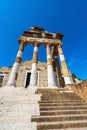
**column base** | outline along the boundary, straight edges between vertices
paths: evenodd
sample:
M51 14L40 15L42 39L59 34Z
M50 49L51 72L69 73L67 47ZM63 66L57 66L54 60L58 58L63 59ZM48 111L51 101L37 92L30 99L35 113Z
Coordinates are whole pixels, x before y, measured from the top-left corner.
M29 88L34 87L35 88L36 87L37 89L37 85L30 85L26 88Z
M65 86L70 85L72 85L73 84L70 77L68 76L66 76L65 78L64 76Z
M74 84L65 84L65 87L72 86Z
M8 87L16 87L16 84L7 83L5 86Z
M59 86L57 87L63 89L64 87L63 86Z
M27 89L27 91L32 91L30 90L34 91L37 91L37 87L35 86L31 86L33 87L29 86L25 89Z
M48 85L48 88L58 88L58 86L54 85Z

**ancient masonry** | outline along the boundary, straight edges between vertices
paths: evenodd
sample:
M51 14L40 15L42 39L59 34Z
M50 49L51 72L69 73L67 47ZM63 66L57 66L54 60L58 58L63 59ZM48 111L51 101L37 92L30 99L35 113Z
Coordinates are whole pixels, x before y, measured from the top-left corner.
M76 91L75 87L73 84L72 78L69 70L68 69L64 56L62 48L62 42L63 34L57 33L56 34L50 33L46 31L42 28L37 26L31 28L29 32L24 32L22 36L19 39L20 46L17 55L15 62L13 66L13 67L4 68L0 68L0 130L79 130L87 130L87 102L82 99L83 95L83 93L81 97L73 92ZM32 61L27 61L23 63L21 63L23 51L24 51L24 47L29 44L33 44L34 48L33 57ZM47 63L42 63L38 61L38 47L41 46L46 46ZM81 93L81 90L78 92Z
M12 69L12 71L11 68L1 68L0 71L0 76L3 82L3 85L17 86L19 87L23 86L24 87L33 86L42 87L56 87L65 86L73 84L72 79L72 78L68 69L67 66L64 56L62 48L62 42L63 34L58 33L54 34L46 31L44 29L37 26L30 28L30 31L27 32L25 31L18 41L19 41L20 45L15 62ZM22 56L24 50L24 46L32 44L33 44L34 48L32 63L26 62L28 63L21 64ZM46 47L47 57L47 66L46 63L38 64L38 47L40 46L44 46ZM11 71L11 75L10 72L10 70ZM59 60L58 58L59 55ZM10 74L10 77L9 75Z

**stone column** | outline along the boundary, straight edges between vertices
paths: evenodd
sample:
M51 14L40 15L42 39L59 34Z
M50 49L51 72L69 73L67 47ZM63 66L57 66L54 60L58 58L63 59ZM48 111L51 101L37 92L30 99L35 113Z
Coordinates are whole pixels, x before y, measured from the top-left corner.
M54 57L56 66L56 70L58 75L58 84L59 88L60 86L64 86L64 84L61 72L59 63L58 59L58 55L55 55Z
M47 66L48 80L48 87L56 87L56 85L54 81L54 77L52 63L52 59L50 50L50 46L48 45L46 46L47 52Z
M20 45L17 55L16 59L11 72L8 83L6 84L9 86L16 86L16 82L18 77L18 73L21 62L23 52L25 44L24 42L21 42Z
M31 75L30 82L30 86L37 86L38 75L37 70L38 56L38 44L36 42L34 45L34 51L33 55L32 66Z
M54 53L54 48L53 46L51 54L52 56L52 61L53 71L54 81L56 85L57 86L58 86L57 79L56 66L55 58Z
M59 55L62 68L62 73L64 78L65 86L71 85L72 83L69 72L65 59L63 52L62 47L60 44L58 47L58 51Z

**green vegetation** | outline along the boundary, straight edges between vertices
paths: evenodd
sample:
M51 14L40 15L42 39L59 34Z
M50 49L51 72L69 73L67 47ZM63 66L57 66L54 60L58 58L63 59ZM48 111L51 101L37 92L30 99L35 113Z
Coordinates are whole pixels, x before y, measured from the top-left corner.
M77 75L73 73L71 74L74 81L75 77L76 78L79 80L83 80L81 79L76 76Z

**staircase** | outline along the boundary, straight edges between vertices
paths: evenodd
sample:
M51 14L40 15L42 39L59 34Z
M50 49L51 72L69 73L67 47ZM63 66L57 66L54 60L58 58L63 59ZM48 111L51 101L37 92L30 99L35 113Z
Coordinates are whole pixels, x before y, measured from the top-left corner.
M38 102L40 99L41 95L39 94L35 94L35 90L36 92L37 88L32 88L34 87L26 89L21 87L22 88L18 87L19 88L11 87L3 87L1 88L0 89L0 130L37 130L36 122L31 122L31 116L37 115L41 114L39 112L39 106Z
M18 87L17 88L13 87L3 87L1 88L0 89L0 130L87 130L87 103L84 101L78 96L70 89L66 88L62 89L63 88L44 88L38 89L34 87L28 88L27 89Z
M38 89L36 93L38 94L42 94L41 101L39 101L40 111L40 115L38 116L32 116L32 122L37 122L37 130L87 130L87 103L84 101L78 96L70 89L66 88L62 89L50 88L45 88L41 89Z

